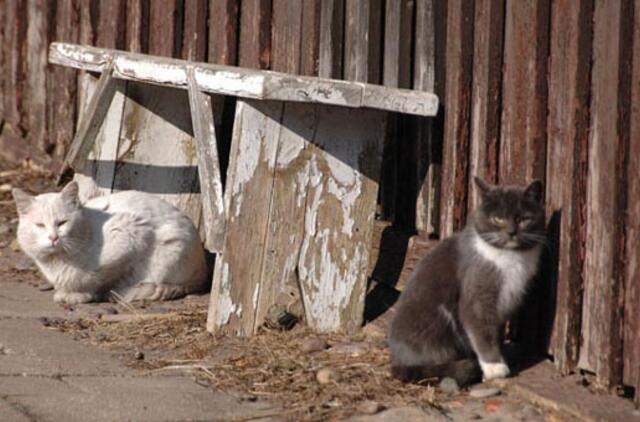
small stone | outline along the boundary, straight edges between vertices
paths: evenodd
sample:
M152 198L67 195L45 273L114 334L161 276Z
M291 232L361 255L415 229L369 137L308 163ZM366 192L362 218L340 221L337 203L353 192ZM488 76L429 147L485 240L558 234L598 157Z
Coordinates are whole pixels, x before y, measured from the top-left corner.
M5 183L0 185L0 192L8 192L12 190L13 188L13 186L12 185L8 183Z
M145 356L143 352L139 351L136 351L134 355L134 358L137 360L144 360Z
M328 368L324 368L319 370L316 374L316 380L321 384L327 384L333 381L335 381L336 377L336 373L332 370Z
M634 410L631 412L632 416L636 417L640 417L640 410Z
M368 347L365 343L359 342L353 343L341 343L336 345L331 348L331 351L335 353L340 353L348 355L352 357L358 357L362 355L367 351Z
M486 398L496 396L500 394L502 394L501 393L500 389L496 388L475 388L471 390L470 389L469 395L470 397L477 398Z
M383 405L376 401L371 400L367 400L360 403L357 408L358 412L364 414L370 415L375 414L385 409Z
M320 338L316 337L311 337L304 340L300 346L300 350L305 353L309 353L321 351L326 349L329 347L326 341Z
M17 240L18 239L14 239L10 244L10 248L14 251L18 251L20 250L20 246Z
M444 377L440 382L438 386L439 389L443 392L447 394L454 394L459 392L460 388L456 380L452 378L448 377Z

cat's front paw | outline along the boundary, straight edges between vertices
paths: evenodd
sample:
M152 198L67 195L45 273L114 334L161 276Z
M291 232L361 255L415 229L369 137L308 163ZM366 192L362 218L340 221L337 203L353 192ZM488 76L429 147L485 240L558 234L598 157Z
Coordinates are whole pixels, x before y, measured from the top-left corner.
M64 303L72 305L75 304L92 302L94 296L90 293L82 292L74 292L56 291L53 298L55 302L60 303Z
M501 378L505 378L509 375L510 371L508 367L505 363L501 362L493 363L488 362L484 362L480 360L480 364L483 374L484 380L488 380Z

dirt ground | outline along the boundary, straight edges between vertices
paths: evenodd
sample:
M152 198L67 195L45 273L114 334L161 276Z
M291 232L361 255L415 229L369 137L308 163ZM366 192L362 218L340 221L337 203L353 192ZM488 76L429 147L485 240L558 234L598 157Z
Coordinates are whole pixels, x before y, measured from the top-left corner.
M446 394L430 386L404 384L390 378L388 364L389 360L384 331L372 326L355 335L313 335L301 324L288 331L265 328L251 340L212 335L204 330L208 296L202 295L164 303L114 304L85 304L67 308L74 317L66 319L42 319L43 324L60 330L87 344L112 351L128 367L146 371L190 373L199 384L241 395L245 401L267 400L279 409L273 416L287 420L339 420L359 415L372 415L387 409L410 407L451 420L571 420L568 416L538 408L505 391L499 391L497 396L486 398L472 398L467 391ZM52 176L25 165L14 165L0 160L0 280L11 280L29 284L36 288L46 288L32 263L21 253L14 239L17 218L10 192L12 187L20 187L35 194L55 189Z

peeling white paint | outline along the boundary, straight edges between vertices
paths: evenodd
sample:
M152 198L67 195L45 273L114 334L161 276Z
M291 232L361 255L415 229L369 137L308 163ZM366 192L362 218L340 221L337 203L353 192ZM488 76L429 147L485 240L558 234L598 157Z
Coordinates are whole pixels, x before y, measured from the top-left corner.
M215 323L217 327L221 327L227 324L232 314L237 313L242 311L233 303L230 293L231 283L231 276L230 278L228 263L223 263L220 279L220 293Z
M137 59L131 59L125 56L116 56L114 74L137 80L141 80L159 83L169 83L175 85L187 85L187 76L186 67L183 65L162 64L149 61L145 61Z
M260 283L256 283L252 297L252 309L257 309L258 303L259 293L260 287Z
M249 74L240 71L226 70L221 71L217 70L196 69L195 77L199 87L204 90L230 95L237 95L243 97L260 98L264 98L265 82L265 77L262 75Z

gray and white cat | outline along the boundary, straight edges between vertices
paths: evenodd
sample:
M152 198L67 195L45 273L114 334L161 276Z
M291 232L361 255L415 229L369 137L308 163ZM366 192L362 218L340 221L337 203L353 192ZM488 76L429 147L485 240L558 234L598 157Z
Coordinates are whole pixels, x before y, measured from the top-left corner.
M475 181L481 193L481 204L471 217L464 230L440 242L417 265L400 297L391 327L389 342L392 356L391 370L394 377L407 381L417 381L430 378L454 377L462 385L484 378L490 379L507 377L510 371L501 353L501 330L504 324L513 314L522 300L529 282L537 272L541 248L546 242L544 230L544 210L541 203L542 183L536 180L527 187L490 185L476 177Z
M204 251L197 232L189 218L167 202L142 192L125 191L91 199L84 205L79 202L77 182L71 182L59 193L49 193L33 196L14 188L13 193L19 215L18 242L26 254L33 259L44 276L55 288L54 301L72 304L97 301L119 297L127 301L147 299L160 300L176 298L204 289L207 279L207 266Z

